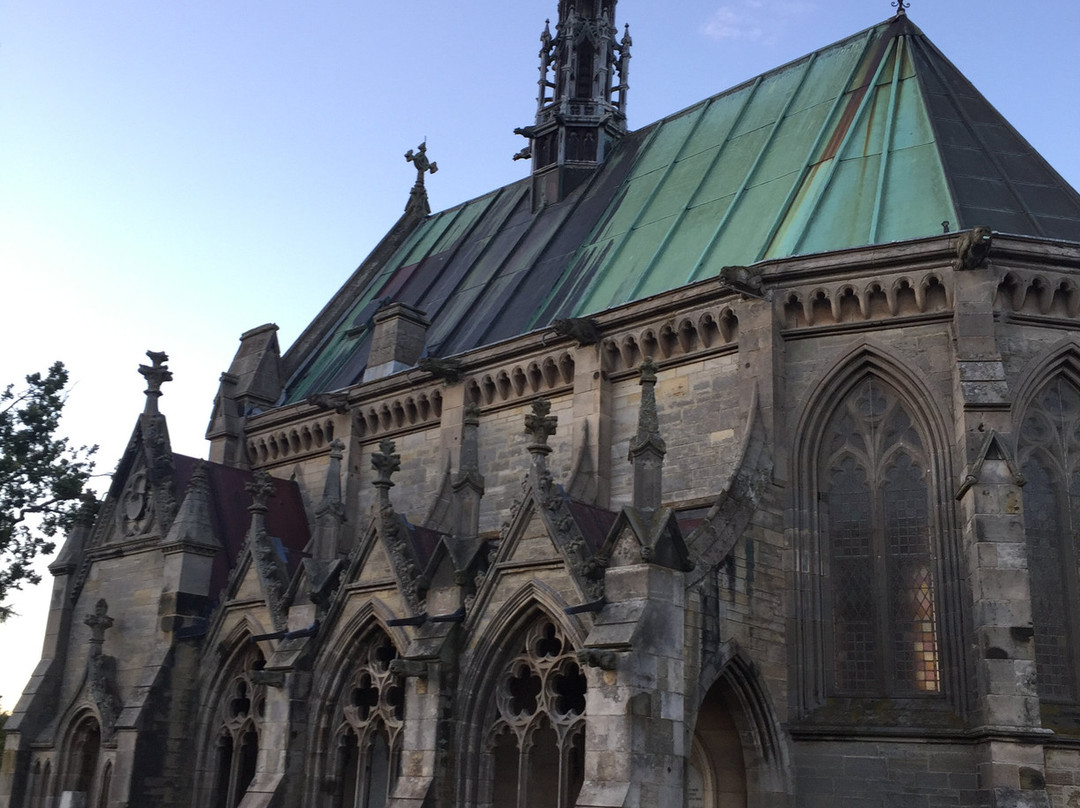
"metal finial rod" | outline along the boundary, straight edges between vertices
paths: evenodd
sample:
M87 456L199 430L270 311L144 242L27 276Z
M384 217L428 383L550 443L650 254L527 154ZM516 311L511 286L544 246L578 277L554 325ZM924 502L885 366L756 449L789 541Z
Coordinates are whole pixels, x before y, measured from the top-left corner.
M910 7L910 2L905 2L905 0L894 0L891 4L892 7L897 9L897 16L906 15L906 9Z

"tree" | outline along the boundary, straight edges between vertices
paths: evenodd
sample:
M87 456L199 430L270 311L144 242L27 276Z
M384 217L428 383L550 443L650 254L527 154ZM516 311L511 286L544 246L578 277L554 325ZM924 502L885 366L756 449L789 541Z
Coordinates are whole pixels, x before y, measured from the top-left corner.
M40 578L31 565L35 558L54 550L52 538L71 525L80 506L85 484L93 471L96 446L71 448L67 438L57 437L57 429L65 402L68 373L62 362L55 362L45 376L36 373L26 376L26 387L18 390L9 384L0 396L0 622L11 616L11 609L5 602L12 591L20 589L24 583L39 584Z

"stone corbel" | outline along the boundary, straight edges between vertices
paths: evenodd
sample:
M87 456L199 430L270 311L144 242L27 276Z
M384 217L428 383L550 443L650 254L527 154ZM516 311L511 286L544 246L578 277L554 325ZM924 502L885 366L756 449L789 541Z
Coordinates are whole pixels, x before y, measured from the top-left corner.
M426 663L419 660L415 660L398 658L390 661L390 672L395 675L405 678L409 678L413 677L423 679L428 679L428 667Z

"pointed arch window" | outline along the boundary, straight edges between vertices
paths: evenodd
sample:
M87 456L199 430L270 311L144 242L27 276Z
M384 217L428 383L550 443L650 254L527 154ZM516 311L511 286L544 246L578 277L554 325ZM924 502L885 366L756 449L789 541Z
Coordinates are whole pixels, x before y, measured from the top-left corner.
M84 802L89 805L94 804L94 796L100 789L101 728L97 718L88 712L78 722L68 741L67 753L61 770L58 774L58 784L61 795L67 793L81 795ZM48 777L48 765L46 765L46 780Z
M216 808L235 808L243 798L256 773L259 743L265 709L265 687L253 682L251 672L263 669L265 662L260 651L255 647L243 657L221 700L218 711L219 725L215 750L214 783L212 806Z
M355 666L344 688L340 699L334 751L333 808L385 808L400 774L401 743L405 714L404 686L401 678L391 671L389 663L399 655L389 636L380 629L375 629L359 644Z
M491 805L496 808L569 808L574 805L584 780L584 748L586 679L578 664L574 650L564 634L553 622L545 618L537 621L526 633L518 653L503 670L496 686L495 717L487 738L488 762L490 769Z
M1021 425L1018 457L1026 482L1023 489L1024 521L1026 534L1039 697L1046 702L1075 703L1077 695L1077 665L1075 608L1063 608L1063 604L1073 604L1080 584L1078 534L1080 527L1080 389L1067 378L1057 377L1042 388L1028 407Z
M936 606L936 573L931 475L925 443L896 389L876 377L867 375L839 402L824 430L818 469L818 496L821 519L820 547L826 579L826 679L837 696L913 696L940 693L941 683Z

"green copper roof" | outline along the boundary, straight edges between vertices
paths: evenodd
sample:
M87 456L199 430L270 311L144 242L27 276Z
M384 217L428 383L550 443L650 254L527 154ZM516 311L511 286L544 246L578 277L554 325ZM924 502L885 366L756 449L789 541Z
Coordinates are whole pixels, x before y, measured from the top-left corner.
M303 356L286 355L286 366L294 370L285 395L288 401L359 382L365 367L371 314L385 301L402 301L424 310L432 322L427 348L433 355L448 356L545 326L558 317L587 315L716 275L723 266L913 239L984 224L999 232L1080 241L1080 198L905 16L899 16L626 136L591 180L560 203L532 212L527 179L424 220L339 317L311 324L322 342Z

